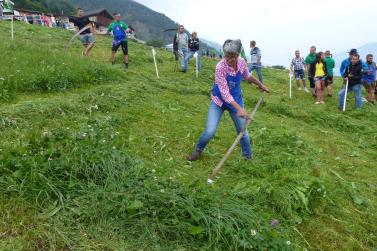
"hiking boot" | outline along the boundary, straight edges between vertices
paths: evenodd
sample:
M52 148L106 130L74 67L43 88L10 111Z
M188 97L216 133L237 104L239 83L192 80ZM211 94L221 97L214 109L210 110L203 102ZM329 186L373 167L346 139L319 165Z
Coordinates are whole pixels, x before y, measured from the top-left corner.
M188 161L192 161L190 162L196 161L198 160L201 154L202 153L196 150L188 157Z

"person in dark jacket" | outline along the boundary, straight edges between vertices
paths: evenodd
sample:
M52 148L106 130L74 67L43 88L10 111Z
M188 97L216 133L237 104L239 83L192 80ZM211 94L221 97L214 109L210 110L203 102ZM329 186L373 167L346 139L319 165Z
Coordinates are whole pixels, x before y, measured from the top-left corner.
M328 73L327 72L327 66L325 61L324 60L324 53L322 52L318 52L320 53L317 53L315 61L314 61L310 64L309 71L309 76L313 78L315 83L317 101L315 104L319 105L320 104L324 104L324 94L326 77Z
M342 110L344 102L344 100L349 92L353 91L354 93L355 91L356 101L356 105L358 109L361 109L363 105L362 96L362 85L363 69L363 65L358 54L356 54L351 56L351 64L346 68L345 69L342 77L343 77L346 82L348 82L348 91L346 94L346 90L345 86L338 94L339 98L339 109Z
M201 67L201 57L200 44L199 39L196 32L193 32L191 36L188 41L189 52L188 53L186 56L184 65L184 69L188 70L188 63L191 58L194 57L195 53L197 54L197 60L198 64L197 66L200 71Z

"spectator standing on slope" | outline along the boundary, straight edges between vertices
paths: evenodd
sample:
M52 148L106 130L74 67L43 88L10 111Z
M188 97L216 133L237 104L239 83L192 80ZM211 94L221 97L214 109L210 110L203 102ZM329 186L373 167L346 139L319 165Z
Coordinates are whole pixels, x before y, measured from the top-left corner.
M327 91L328 96L331 97L332 97L333 94L332 89L334 70L335 66L335 62L330 51L328 49L325 53L325 57L324 61L326 62L327 72L327 76L325 84Z
M316 59L316 48L317 47L313 46L310 48L310 52L305 59L306 69L308 73L308 77L310 84L310 88L311 92L314 97L316 96L315 87L315 85L314 76L312 76L309 74L309 70L310 66Z
M306 82L305 65L305 61L303 57L301 57L300 52L298 49L295 53L295 57L292 59L291 64L291 71L293 71L295 76L297 88L299 90L301 90L300 84L300 80L301 80L303 85L304 91L308 93L309 92L306 86Z
M255 70L257 70L258 77L259 81L263 83L262 70L262 66L261 61L262 55L261 50L257 47L256 46L256 41L251 41L250 43L250 47L251 63L249 68L249 72L251 73Z
M187 54L185 60L184 66L184 70L188 71L188 64L190 59L197 53L198 70L202 69L201 68L201 56L200 43L199 39L197 35L197 32L193 32L191 36L188 41L189 52Z

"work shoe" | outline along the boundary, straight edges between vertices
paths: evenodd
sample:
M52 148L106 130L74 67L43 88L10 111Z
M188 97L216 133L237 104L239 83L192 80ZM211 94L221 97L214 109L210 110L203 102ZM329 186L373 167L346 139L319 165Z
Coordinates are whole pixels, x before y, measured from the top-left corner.
M188 161L192 161L190 162L196 161L198 160L201 154L202 153L196 150L188 157Z

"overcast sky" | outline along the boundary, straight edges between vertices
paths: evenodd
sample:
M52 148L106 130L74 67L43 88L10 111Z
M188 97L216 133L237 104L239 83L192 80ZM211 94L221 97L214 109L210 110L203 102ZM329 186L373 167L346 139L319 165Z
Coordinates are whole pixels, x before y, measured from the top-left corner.
M302 0L261 0L257 1L245 0L220 1L215 0L136 0L152 9L162 13L179 23L184 25L190 31L197 31L199 36L221 44L228 38L240 38L248 51L250 40L256 40L263 53L263 62L270 64L279 64L287 66L294 54L294 50L299 49L306 55L311 45L316 45L319 50L331 50L334 54L348 50L352 47L358 47L371 42L377 42L377 0L318 0L314 1Z

